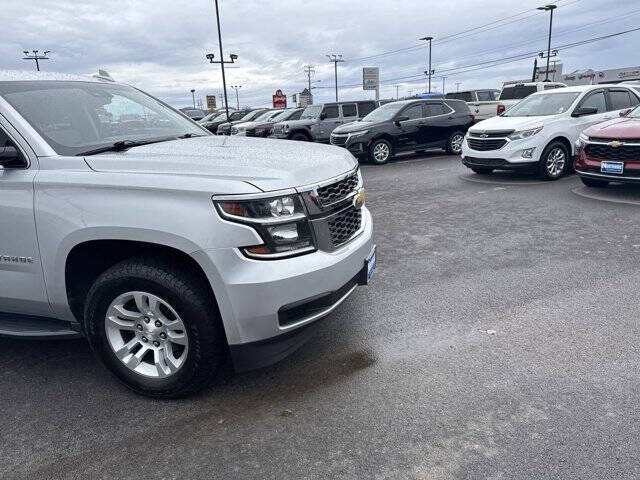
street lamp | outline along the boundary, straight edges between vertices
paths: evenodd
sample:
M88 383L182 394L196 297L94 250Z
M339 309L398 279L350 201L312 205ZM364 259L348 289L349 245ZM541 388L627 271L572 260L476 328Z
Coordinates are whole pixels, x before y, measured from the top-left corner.
M242 86L238 85L239 86L233 85L229 87L233 89L234 89L236 94L237 105L237 109L238 111L240 110L238 93L238 89L242 88Z
M215 6L216 16L218 35L219 44L220 60L214 61L215 57L213 53L209 53L204 56L209 60L210 63L219 63L221 66L223 85L224 100L225 104L226 116L228 122L230 120L228 107L227 96L226 80L225 75L224 65L228 63L234 63L239 57L235 54L230 54L230 61L224 60L222 39L221 34L220 19L218 3L218 0L215 0Z
M537 10L545 11L549 11L550 13L549 31L548 38L548 45L547 56L546 69L545 82L549 82L549 65L551 53L551 47L550 49L551 43L552 30L553 16L553 11L558 7L554 4L550 4L542 7L537 7Z
M433 37L429 36L428 36L418 39L427 42L428 40L429 48L428 66L428 70L429 71L425 72L428 76L428 93L432 92L431 91L431 77L434 72L431 67L431 63L432 43Z
M195 97L195 89L191 89L190 91L192 94L193 103L193 107L194 109L196 108Z
M30 53L28 50L23 51L25 57L22 58L25 60L34 60L36 65L37 71L40 71L39 64L39 60L48 60L47 54L52 52L48 50L47 50L41 55L38 54L39 50L32 50L33 53Z
M336 103L338 100L338 93L337 72L337 64L345 61L342 59L342 55L338 55L334 54L328 55L329 54L326 55L330 62L334 63L335 81L335 97Z

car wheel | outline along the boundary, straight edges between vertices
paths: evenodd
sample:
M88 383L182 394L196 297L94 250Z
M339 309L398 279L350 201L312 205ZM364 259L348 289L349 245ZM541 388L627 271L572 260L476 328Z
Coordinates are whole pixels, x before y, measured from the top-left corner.
M131 389L147 396L169 398L182 397L206 387L216 375L223 361L226 349L220 318L208 287L194 274L153 258L138 258L121 262L100 275L89 291L85 308L85 328L90 345L104 365Z
M538 176L544 180L556 180L566 173L569 163L569 154L565 145L560 142L556 141L549 144L544 150L541 156L538 169Z
M383 139L379 139L374 141L371 145L369 149L369 159L372 163L380 165L388 162L392 155L392 148L391 143Z
M579 177L584 185L589 187L598 188L602 188L607 186L610 182L606 180L600 180L583 177Z
M300 133L296 133L291 136L291 140L300 141L309 141L309 139L307 135Z
M461 154L462 150L462 145L464 138L464 133L459 131L455 131L449 138L447 142L446 149L447 153L457 155Z
M493 171L493 169L489 168L471 168L471 170L477 174L491 174Z

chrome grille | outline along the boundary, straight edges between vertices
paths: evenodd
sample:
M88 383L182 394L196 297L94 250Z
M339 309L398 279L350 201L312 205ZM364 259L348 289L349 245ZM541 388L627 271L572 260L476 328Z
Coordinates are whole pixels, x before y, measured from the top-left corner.
M485 139L467 138L468 145L472 150L481 151L486 151L497 150L503 147L507 142L504 138L489 139Z
M344 146L346 144L348 137L348 135L332 135L330 141L332 145L340 146Z
M343 179L337 182L317 189L318 199L323 206L330 205L339 202L357 190L358 184L358 175L356 171L354 173Z
M351 207L343 212L333 217L328 223L328 227L332 244L337 247L345 243L352 238L361 227L362 219L362 213L360 209L353 207Z

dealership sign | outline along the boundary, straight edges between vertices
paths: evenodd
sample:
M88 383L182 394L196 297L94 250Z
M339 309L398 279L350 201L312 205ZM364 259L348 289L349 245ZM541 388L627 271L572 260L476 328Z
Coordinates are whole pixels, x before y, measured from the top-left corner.
M285 109L287 106L287 99L286 97L280 89L278 89L273 96L273 107L276 109Z
M377 90L379 86L379 67L363 67L363 90Z
M213 110L217 108L216 97L215 95L207 95L206 97L207 109L209 110Z

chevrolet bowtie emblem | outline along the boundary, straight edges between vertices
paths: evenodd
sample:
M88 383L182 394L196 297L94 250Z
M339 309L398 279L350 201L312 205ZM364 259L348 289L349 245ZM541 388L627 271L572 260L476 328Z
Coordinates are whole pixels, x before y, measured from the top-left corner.
M617 141L613 141L609 143L609 146L613 148L619 148L621 146L621 142Z

